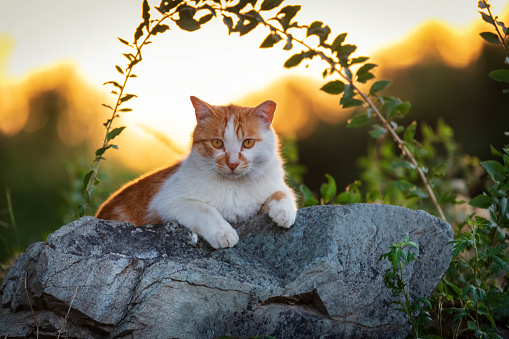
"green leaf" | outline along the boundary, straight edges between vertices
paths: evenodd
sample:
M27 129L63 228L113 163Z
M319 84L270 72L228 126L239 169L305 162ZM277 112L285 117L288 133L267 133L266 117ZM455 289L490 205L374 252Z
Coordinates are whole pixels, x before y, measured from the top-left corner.
M501 157L504 155L499 151L492 145L490 145L490 148L492 155L496 156Z
M91 170L85 176L83 180L82 189L84 193L87 189L91 178L94 172L95 171Z
M336 194L337 189L336 184L334 179L331 175L327 174L325 174L326 177L328 181L327 185L326 183L325 183L321 185L320 192L324 203L329 203L333 198Z
M350 99L346 99L342 98L340 101L340 105L341 104L343 108L349 108L354 107L361 106L365 103L361 100L355 99L354 98Z
M345 84L339 80L337 80L329 82L319 89L329 94L337 95L341 93L345 90Z
M339 48L341 47L343 42L345 41L347 34L348 33L341 33L343 34L339 34L334 40L331 46L331 50L334 52L338 53Z
M274 46L275 44L281 40L282 40L282 38L279 34L275 33L270 33L265 39L260 46L260 48L270 48Z
M493 25L495 25L493 18L492 18L487 14L486 14L483 12L479 11L480 15L481 13L482 18L484 21Z
M490 32L483 32L479 34L481 35L480 36L486 41L493 44L501 44L501 43L497 34Z
M505 69L498 69L500 70L496 70L489 73L489 77L490 77L495 80L501 82L509 82L509 70Z
M358 63L362 63L368 60L370 58L368 57L359 57L352 59L350 63L350 65L356 64Z
M455 293L455 298L459 298L462 294L462 293L461 289L454 284L450 282L444 278L443 279L447 286L448 287Z
M355 99L356 94L354 90L354 86L350 85L345 85L345 88L343 96L340 101L340 105L344 106L343 107L343 108L347 108L359 106L363 105L363 101Z
M301 8L300 4L295 6L287 6L281 9L277 15L276 14L276 18L281 25L284 31L285 31L290 27L290 23L297 13Z
M409 101L406 101L396 106L396 109L402 117L406 116L408 113L410 109L411 105Z
M387 131L386 129L381 126L377 124L374 124L372 130L369 131L370 136L376 139L377 138L383 136Z
M324 46L323 45L327 39L331 31L330 27L326 25L322 24L324 23L320 21L314 21L307 29L307 37L312 36L310 35L315 35L319 36L320 46Z
M239 32L241 37L242 36L248 33L257 27L259 23L263 21L263 20L257 11L251 10L249 12L239 16L239 20L236 25L234 29L235 32Z
M115 81L108 81L106 82L102 85L111 84L116 87L120 89L123 89L123 87Z
M349 44L345 44L347 45L342 45L338 47L336 51L339 58L347 59L350 55L356 51L357 47L357 46Z
M238 15L239 15L241 10L242 10L249 4L251 4L253 6L256 4L257 0L239 0L238 4L234 6L230 7L227 8L227 10Z
M313 58L316 54L316 52L312 51L303 51L303 52L295 54L288 59L285 63L283 67L288 68L294 67L300 64L300 62L304 59L309 59Z
M96 157L101 157L109 147L104 147L97 149L95 153Z
M330 48L332 52L334 52L338 53L340 48L343 44L345 41L347 34L348 33L340 33L334 40Z
M119 135L126 127L118 127L120 128L115 128L108 133L107 136L107 141L109 141L113 139Z
M407 181L403 180L394 180L393 183L394 187L403 192L421 198L426 198L428 195L419 188L413 184Z
M135 43L136 44L139 39L139 38L143 36L143 28L145 25L144 21L143 23L142 21L137 28L134 35Z
M124 75L124 72L120 66L116 65L115 67L118 72L123 75Z
M375 77L372 73L368 72L364 72L362 73L357 75L357 81L361 83L365 83L369 80L375 78Z
M279 6L284 0L264 0L260 8L261 11L266 11L271 10Z
M85 206L81 204L78 207L78 215L79 217L83 217L85 213Z
M486 4L485 0L482 0L478 1L478 8L483 9L488 8L487 4Z
M129 46L130 46L130 43L127 41L119 37L116 38L121 42L121 43L126 45Z
M150 7L147 0L144 0L143 3L142 17L147 28L149 27L150 15Z
M192 7L186 5L182 5L184 6L179 7L179 19L174 22L182 29L190 32L198 30L201 27L199 22L193 18L196 12L196 9Z
M299 188L300 190L303 195L304 201L303 199L304 205L304 207L313 206L318 205L319 201L315 198L314 197L312 193L307 186L303 185L300 185Z
M490 207L493 203L493 199L489 196L485 195L479 195L474 198L470 200L469 205L480 208L486 209Z
M373 96L377 94L376 93L380 92L387 88L391 83L391 81L385 80L381 80L383 81L378 81L374 83L371 87L369 94Z
M162 0L160 6L158 7L154 7L162 14L164 14L172 9L176 7L182 2L185 0Z
M171 28L167 25L163 24L158 24L152 29L151 34L156 35L159 33L164 33L165 31L170 29Z
M127 101L133 98L133 97L137 97L136 95L132 94L127 94L123 96L120 101L122 103Z
M473 331L477 331L477 324L476 326L475 322L471 321L467 321L467 325L468 329L472 330Z
M499 182L505 179L505 175L503 166L498 162L493 160L491 160L487 161L481 162L481 164L487 171L490 176L494 181Z
M355 116L347 121L347 127L351 128L363 126L370 118L365 114L361 114L363 115L359 115Z
M368 63L366 64L365 64L361 67L360 67L356 73L357 76L362 75L360 74L365 73L378 66L376 64Z
M231 34L233 31L233 20L232 18L227 16L223 16L223 22L228 28L228 34Z
M304 57L302 53L297 53L299 54L295 54L292 56L285 62L284 67L287 68L291 68L296 66L300 64L300 63L304 58Z
M360 181L356 181L351 184L347 186L346 190L338 195L337 202L338 203L342 205L357 203L361 203L362 201L362 197L358 187L360 187L362 183Z
M410 142L414 138L416 130L417 124L414 120L406 129L404 135L404 139L406 142Z

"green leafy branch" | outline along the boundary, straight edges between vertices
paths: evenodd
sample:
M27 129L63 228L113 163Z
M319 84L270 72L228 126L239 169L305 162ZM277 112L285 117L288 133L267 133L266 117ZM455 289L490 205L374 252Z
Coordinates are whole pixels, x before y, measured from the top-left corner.
M494 27L496 33L490 32L483 32L479 34L485 41L497 45L503 45L506 54L505 63L509 65L509 45L507 41L507 38L509 34L509 29L502 21L498 20L498 16L494 16L491 10L491 6L487 0L482 0L478 2L478 8L482 10L479 12L483 20ZM496 81L509 83L509 69L498 69L489 73L489 76ZM509 93L509 89L505 89L503 93Z
M113 128L113 124L116 118L119 118L119 113L131 112L133 109L124 106L128 101L137 96L134 94L126 94L125 90L128 80L137 76L132 73L133 69L138 63L142 61L142 48L151 43L150 38L169 29L169 26L162 23L175 12L169 12L156 20L151 20L150 11L150 7L147 0L143 0L142 21L135 30L133 42L131 43L124 39L118 38L121 43L131 48L133 52L121 54L127 59L127 65L123 68L117 65L115 67L116 71L124 77L122 85L115 81L108 81L103 84L113 86L112 94L116 95L115 103L113 107L106 104L101 105L111 111L111 115L104 124L106 130L102 146L95 151L95 165L92 170L87 173L83 180L83 194L85 198L85 204L79 206L79 215L83 216L90 204L92 192L95 186L99 184L98 174L99 166L102 160L106 160L103 156L108 149L118 149L117 145L110 142L124 131L125 126Z
M261 44L259 48L270 48L281 41L286 41L282 50L291 50L295 42L306 49L291 56L285 63L284 67L289 68L297 66L304 60L310 60L317 56L329 65L321 74L325 77L335 74L339 75L340 79L329 82L320 89L327 93L335 95L343 94L340 103L343 108L349 108L367 105L365 115L357 116L349 124L359 126L367 122L372 116L376 116L382 125L375 125L374 129L370 134L374 137L379 137L388 132L416 171L440 217L445 220L445 216L422 167L418 162L411 149L414 143L415 125L411 125L405 129L395 123L393 118L406 116L411 104L392 97L377 95L391 83L387 81L378 81L373 84L368 95L359 88L358 83L363 84L375 77L370 71L378 65L367 63L368 57L351 58L357 47L353 44L344 44L347 34L343 33L338 35L332 42L327 42L331 32L330 27L319 21L315 21L308 26L299 24L294 19L301 6L286 6L280 9L275 16L266 20L262 17L261 12L275 9L281 5L282 0L267 0L263 1L257 12L256 7L257 0L241 0L234 6L221 6L214 8L223 14L223 21L228 28L230 34L236 32L241 36L248 33L259 25L269 28L271 32ZM318 37L318 45L315 49L305 40L311 37ZM351 67L357 67L355 76ZM380 103L380 107L374 103L373 98ZM245 10L248 5L253 9ZM356 99L358 94L363 100ZM404 138L399 136L404 131ZM299 33L305 37L298 38ZM216 5L222 2L214 1Z
M419 327L421 322L421 318L429 316L427 310L432 308L430 300L423 297L410 301L407 284L405 282L403 273L405 268L411 263L417 260L419 248L418 244L410 241L408 233L406 233L405 238L402 242L391 245L390 251L379 256L378 262L386 258L391 264L391 270L387 271L384 276L384 285L393 291L392 297L396 297L402 294L404 297L404 303L400 301L390 302L399 306L396 310L405 314L416 338L422 337ZM416 251L405 250L405 248L415 249Z
M490 310L493 310L509 301L509 293L501 291L495 288L490 288L488 278L490 271L498 271L509 270L509 266L505 260L503 252L506 247L502 245L491 247L486 247L481 254L482 238L483 233L491 228L491 222L485 219L477 216L474 218L468 217L468 225L472 228L470 232L460 234L453 242L454 246L453 254L456 258L456 265L460 267L469 269L472 274L468 284L464 287L462 291L450 282L447 283L455 289L455 297L461 300L462 308L451 308L446 311L455 314L455 321L463 319L467 319L467 328L472 331L478 337L492 337L501 338L498 334L494 333L496 326L494 319ZM467 250L472 250L473 254L469 260L459 258L459 254ZM484 316L489 321L491 328L481 327L480 316Z

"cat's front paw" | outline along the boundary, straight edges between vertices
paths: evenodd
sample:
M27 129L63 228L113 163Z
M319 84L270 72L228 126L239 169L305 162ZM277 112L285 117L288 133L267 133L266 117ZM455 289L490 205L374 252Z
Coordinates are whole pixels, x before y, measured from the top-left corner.
M215 249L224 248L230 248L236 245L239 241L239 237L235 229L225 221L213 229L208 235L204 237L207 242Z
M294 205L290 199L284 199L277 201L271 201L268 205L269 209L268 213L270 218L279 226L285 228L290 228L294 224L296 216L296 209Z

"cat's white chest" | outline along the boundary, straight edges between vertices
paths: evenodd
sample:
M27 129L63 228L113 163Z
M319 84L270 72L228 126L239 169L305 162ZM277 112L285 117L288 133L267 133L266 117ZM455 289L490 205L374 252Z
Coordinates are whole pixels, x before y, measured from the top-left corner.
M248 183L238 180L230 180L213 185L208 188L207 203L216 208L225 219L230 222L241 222L246 220L253 216L260 210L261 206L270 195L270 191L267 186L260 183Z
M230 179L215 175L208 175L194 167L176 173L165 182L161 190L155 197L152 206L159 214L170 206L178 202L185 200L191 200L205 203L213 207L220 213L223 218L229 222L241 222L246 220L258 213L262 205L276 189L277 174L271 173L264 178L259 178L259 180L249 180L249 178ZM191 213L198 213L201 211L195 211Z

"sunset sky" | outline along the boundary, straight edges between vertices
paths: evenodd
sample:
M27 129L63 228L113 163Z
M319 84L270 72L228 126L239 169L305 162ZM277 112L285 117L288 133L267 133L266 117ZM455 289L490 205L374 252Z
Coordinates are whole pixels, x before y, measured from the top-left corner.
M319 80L324 66L318 62L311 63L309 68L301 67L286 71L281 65L296 51L283 52L282 43L271 49L258 49L268 32L262 27L244 37L228 36L226 28L217 18L204 26L199 30L190 34L172 26L172 30L156 37L153 44L145 48L144 61L134 69L139 78L129 81L127 91L138 95L139 99L130 102L134 112L124 118L124 124L144 124L174 137L186 140L196 121L188 97L194 95L213 104L223 104L238 100L252 92L261 91L273 81L285 75L305 75ZM118 42L117 36L132 41L133 31L141 20L141 0L90 0L85 2L70 0L2 0L0 4L0 85L19 82L34 72L63 63L75 66L79 74L89 85L106 94L110 92L101 85L108 80L122 80L113 67L117 64L124 66L124 58L121 54L128 50ZM348 31L347 42L358 45L357 55L373 55L377 51L401 41L410 33L431 20L440 20L456 31L466 30L480 20L476 0L428 0L424 1L384 0L301 0L293 2L287 0L284 4L302 4L302 9L295 19L304 24L318 19L331 27L333 36ZM507 9L506 0L489 1L497 14ZM109 100L114 101L113 96L105 96Z

